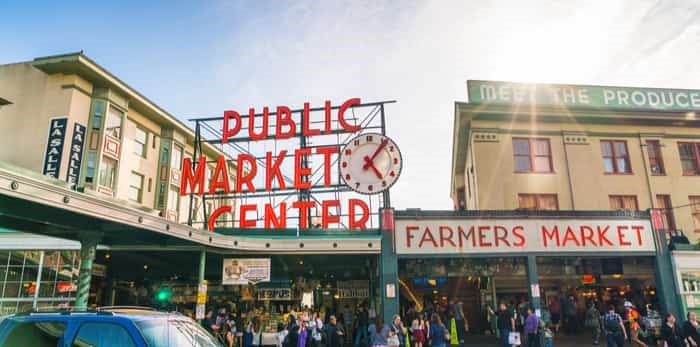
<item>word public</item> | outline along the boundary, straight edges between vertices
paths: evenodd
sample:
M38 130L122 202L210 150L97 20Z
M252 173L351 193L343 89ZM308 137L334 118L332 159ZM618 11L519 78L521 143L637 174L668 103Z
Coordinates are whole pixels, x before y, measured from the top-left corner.
M260 190L270 192L276 189L282 190L289 189L304 190L313 188L310 179L312 168L303 165L307 157L314 154L323 156L323 186L328 187L332 185L332 155L338 155L340 144L314 148L296 148L293 154L284 149L274 153L270 151L265 153L265 164L261 171L254 156L240 152L235 159L235 173L231 174L226 156L222 155L218 158L206 191L207 194L253 193ZM288 139L300 133L304 136L313 136L331 133L334 119L333 108L330 101L326 101L324 109L325 113L323 128L312 128L309 121L311 109L308 102L304 104L301 120L297 122L293 119L291 109L286 106L277 106L274 116L270 115L269 107L264 107L261 115L257 115L254 108L250 108L246 126L250 142L271 139ZM309 210L318 208L317 201L308 201L282 202L276 205L267 202L263 207L263 228L287 228L287 206L298 210L300 228L308 228ZM184 158L180 195L194 194L205 195L205 176L207 165L207 157L200 157L194 166L191 158ZM370 216L369 206L362 199L347 199L348 220L346 225L351 229L365 229ZM222 131L222 145L240 133L243 128L244 119L237 111L224 111ZM340 223L340 215L332 212L340 210L341 200L324 200L320 202L322 227L326 228L332 224ZM241 204L235 212L240 228L255 228L259 226L254 216L259 206L255 204ZM345 113L348 108L361 104L360 98L352 98L344 102L337 110L335 120L344 131L351 133L360 131L361 127L348 123L345 118ZM213 230L217 219L224 213L234 213L234 208L228 204L213 210L208 221L208 230ZM293 187L288 187L281 169L287 157L294 161L293 172ZM254 180L259 177L264 181L264 187L255 187ZM271 117L275 118L274 133L270 136L271 127L269 126Z

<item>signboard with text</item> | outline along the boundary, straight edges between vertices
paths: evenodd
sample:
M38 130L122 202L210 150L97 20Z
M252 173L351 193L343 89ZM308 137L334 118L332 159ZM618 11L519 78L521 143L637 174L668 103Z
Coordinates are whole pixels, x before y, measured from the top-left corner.
M395 224L395 238L397 254L445 254L490 253L544 252L655 252L655 247L653 231L649 221L642 219L523 219L424 218L426 219L396 219Z
M86 132L86 127L76 122L74 125L70 150L66 180L70 183L73 188L79 181L81 167L83 150Z
M227 285L240 285L255 284L261 282L269 282L270 278L271 262L270 258L232 258L224 259L223 268L222 284Z
M655 110L678 111L700 111L700 90L667 89L605 86L549 84L519 83L495 81L468 80L469 103L477 104L518 105L520 104L548 106L581 107L628 110Z
M43 165L42 174L57 178L59 177L61 162L65 139L67 124L67 117L61 117L59 118L51 118L49 122L48 138Z

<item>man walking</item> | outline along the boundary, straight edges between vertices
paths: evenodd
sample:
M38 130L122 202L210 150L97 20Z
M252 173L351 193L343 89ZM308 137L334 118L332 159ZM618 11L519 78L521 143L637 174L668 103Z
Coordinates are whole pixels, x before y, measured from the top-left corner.
M509 340L509 335L511 331L515 331L515 319L512 310L508 310L504 302L499 305L499 309L497 313L497 325L499 330L501 342L503 347L510 347Z
M612 305L610 305L607 312L603 318L603 327L606 334L607 346L610 347L624 347L624 343L627 338L627 336L623 322L621 316L615 312L615 307Z

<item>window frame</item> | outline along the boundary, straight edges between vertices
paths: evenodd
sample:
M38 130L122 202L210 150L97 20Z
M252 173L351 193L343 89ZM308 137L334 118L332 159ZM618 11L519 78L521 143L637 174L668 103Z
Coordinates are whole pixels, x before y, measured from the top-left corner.
M128 188L129 186L129 195L127 198L131 201L139 203L143 203L143 197L144 189L145 177L144 175L134 171L131 172ZM136 187L132 184L135 177L135 176L139 176L141 182L140 187ZM138 196L137 200L132 199L131 194L130 193L132 189L136 189L138 192Z
M553 211L557 211L559 210L558 195L554 193L541 193L543 194L537 193L518 193L518 209L540 211L552 211L547 209L542 209L541 201L545 198L554 198L555 209ZM520 200L528 197L532 197L535 202L535 209L528 209L521 207Z
M79 337L81 330L89 328L96 328L90 325L109 325L118 327L122 329L125 334L129 337L129 341L131 342L131 346L135 347L139 345L137 340L136 342L131 331L124 326L115 322L89 320L81 322L77 328L70 342L70 346L75 346L75 342Z
M669 232L676 230L677 226L675 221L675 217L673 213L673 207L671 198L670 194L656 194L655 196L658 207L662 216L663 223L669 225L664 225L664 227L667 227L666 231ZM659 201L663 200L663 205L668 205L661 207Z
M633 173L630 156L629 147L626 140L600 140L601 157L604 163L606 158L612 159L613 168L613 172L606 171L605 164L603 167L604 174L609 175L632 175ZM615 145L617 143L621 143L624 145L626 156L621 156L617 155ZM616 160L625 158L625 163L629 171L620 171ZM611 146L611 156L606 156L603 152L603 143L609 143Z
M700 195L689 195L688 197L690 210L691 214L691 219L693 220L694 232L696 233L700 233L700 222L696 223L696 215L698 215L697 220L700 221ZM696 199L696 202L692 201Z
M149 131L142 127L137 125L136 127L136 131L133 140L136 145L136 146L140 146L141 149L140 154L138 150L137 152L137 147L134 148L133 154L143 158L147 158ZM144 135L144 141L143 143L138 140L138 135L141 131Z
M647 149L647 154L650 173L653 176L665 176L666 174L665 166L661 149L661 144L659 140L646 140L645 142ZM654 172L652 164L652 149L654 149L654 156L653 158L656 162L660 169L660 172Z
M98 185L104 187L114 190L117 179L117 175L119 163L118 160L116 160L107 156L103 156L103 157L100 163L100 168L98 172ZM107 163L112 164L113 162L113 170L111 174L109 185L103 182L103 171L107 172Z
M511 139L513 152L514 173L543 174L550 174L554 173L552 150L551 142L549 138L535 137L514 137ZM515 145L515 140L524 140L528 141L528 155L516 154ZM517 167L516 157L527 157L529 158L530 166L530 170L519 170ZM544 141L547 143L548 155L539 155L535 153L535 145L537 141ZM548 171L537 171L535 165L535 160L539 157L548 159Z
M620 199L621 202L625 202L625 198L634 198L635 209L624 209L612 210L615 211L639 211L639 206L638 199L637 195L617 194L608 194L609 202L610 203L612 199ZM611 210L612 208L612 204L610 204L611 206ZM619 205L623 205L625 204L621 204Z
M681 170L683 176L700 176L700 142L695 142L679 141L678 143L679 159L681 163ZM695 166L695 173L689 173L683 169L683 163L684 159L681 155L681 151L680 149L681 145L688 145L692 146L693 158L693 162Z

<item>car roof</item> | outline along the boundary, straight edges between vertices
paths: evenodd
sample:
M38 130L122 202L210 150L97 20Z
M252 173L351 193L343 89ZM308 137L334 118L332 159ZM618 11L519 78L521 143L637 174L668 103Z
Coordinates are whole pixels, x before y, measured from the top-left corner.
M166 312L146 308L134 307L107 307L78 312L65 310L59 311L33 311L14 314L6 317L15 320L38 321L50 319L51 320L70 320L93 319L103 320L126 319L134 321L150 320L155 319L182 320L187 320L188 318L178 313Z

